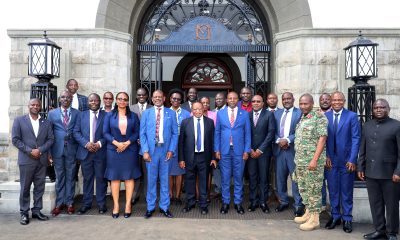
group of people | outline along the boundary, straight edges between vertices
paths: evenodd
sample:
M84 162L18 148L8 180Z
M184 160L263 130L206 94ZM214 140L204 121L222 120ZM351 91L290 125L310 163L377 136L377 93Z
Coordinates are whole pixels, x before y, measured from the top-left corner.
M222 204L220 214L228 213L231 202L231 178L233 178L233 203L237 214L244 214L243 201L243 180L246 175L249 182L249 201L247 211L252 212L259 208L265 213L269 213L268 199L276 185L276 194L280 204L274 210L280 212L290 207L286 181L291 177L294 215L300 229L307 231L320 227L319 215L326 205L326 185L329 192L331 217L325 227L330 230L343 223L343 230L349 234L352 230L353 185L356 175L362 180L366 180L373 220L376 231L365 235L365 239L378 239L387 235L389 239L396 239L399 225L400 166L400 122L389 117L390 106L385 99L377 99L373 106L374 119L364 124L361 132L357 114L344 108L345 98L343 93L322 94L319 99L319 109L315 110L312 94L303 94L299 99L299 108L294 107L295 98L291 92L282 93L282 108L278 108L278 96L273 93L268 95L265 104L262 95L252 95L251 89L244 87L240 92L218 93L215 97L215 109L210 111L210 100L207 96L199 99L196 88L189 88L187 101L183 103L184 93L179 89L173 89L168 93L170 107L166 107L166 95L160 90L153 91L151 98L152 106L148 101L149 93L141 87L136 92L137 103L129 107L129 95L124 92L117 93L114 106L112 92L104 92L102 108L100 96L94 92L87 97L77 94L78 82L71 78L67 83L67 90L60 92L60 107L49 111L47 119L40 118L41 101L33 98L28 103L29 113L14 120L12 132L12 142L19 149L18 162L20 169L21 190L20 199L21 225L29 224L30 197L29 188L34 183L32 218L47 220L47 216L41 213L46 171L48 160L54 165L56 176L56 203L51 215L56 216L65 210L70 214L74 214L75 175L79 159L83 177L83 205L77 212L84 215L92 206L95 179L96 183L96 203L100 214L107 212L106 199L107 184L110 180L113 201L112 218L119 218L119 196L121 181L124 181L126 198L124 213L125 218L131 217L132 207L139 199L141 191L146 193L147 209L144 218L150 218L156 209L158 182L160 187L158 206L161 213L168 218L174 217L170 210L171 202L181 203L182 184L184 185L186 201L182 211L189 212L198 204L201 214L207 214L210 196L221 196ZM212 177L215 184L214 192L211 187Z

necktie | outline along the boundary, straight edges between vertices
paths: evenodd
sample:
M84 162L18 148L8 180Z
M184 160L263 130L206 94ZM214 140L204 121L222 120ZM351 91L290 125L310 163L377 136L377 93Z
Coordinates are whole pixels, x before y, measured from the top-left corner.
M63 122L64 128L67 129L69 120L67 109L64 109Z
M269 111L274 112L275 112L275 109L272 109Z
M197 152L200 152L201 148L201 131L200 118L196 119L198 120L197 127L197 135L196 146Z
M230 124L233 129L235 119L234 116L234 109L231 109Z
M93 111L92 127L92 131L91 136L92 134L92 142L95 142L95 135L97 124L97 115L96 117L97 111Z
M158 110L156 118L156 141L158 144L159 140L159 135L160 121L161 117L160 115L161 107L158 107L157 110Z
M256 127L259 117L259 112L255 112L255 116L253 121L254 123L254 127Z
M144 104L141 104L140 112L142 113L144 110Z
M287 115L289 111L290 110L285 110L285 113L283 117L282 118L280 125L280 138L283 138L284 136L285 124Z
M338 123L339 113L335 113L334 116L335 114L334 119L334 130L333 128L334 134L334 153L336 153L336 138Z

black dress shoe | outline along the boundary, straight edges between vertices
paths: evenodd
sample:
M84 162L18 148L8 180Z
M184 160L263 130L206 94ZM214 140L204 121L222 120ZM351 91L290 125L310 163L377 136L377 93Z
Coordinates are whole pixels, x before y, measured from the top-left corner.
M105 214L107 212L107 208L105 207L100 207L98 211L100 215L101 214Z
M203 207L202 209L201 207L201 214L204 215L208 214L208 208L207 207Z
M20 223L21 225L25 225L29 224L29 216L25 214L21 214Z
M112 213L112 218L116 219L117 218L119 217L119 213Z
M229 207L229 205L227 204L223 204L220 210L221 215L222 214L224 214L228 213Z
M386 239L387 237L385 233L383 232L376 231L368 234L363 235L363 238L366 239Z
M49 220L49 217L45 215L40 212L36 213L32 213L32 218L35 218L41 221L45 221Z
M258 204L255 204L251 203L248 208L248 212L253 212L257 209L255 208L258 208Z
M184 213L190 212L193 208L195 208L195 205L189 205L191 206L187 205L182 209L183 214Z
M154 210L148 211L150 210L147 210L144 216L147 220L148 218L152 217L152 215L154 212Z
M126 213L125 211L124 216L124 218L129 218L131 215L131 213Z
M84 214L91 209L91 207L87 207L83 206L78 210L78 214L80 215Z
M175 198L175 204L178 205L182 205L183 204L181 199L179 198Z
M288 208L288 204L279 204L277 208L274 210L277 212L281 212Z
M160 209L160 211L165 217L169 218L173 218L173 217L172 213L168 210L164 210Z
M328 229L333 229L337 226L341 224L341 219L339 218L340 219L336 219L330 218L328 222L326 223L325 228Z
M351 233L352 231L352 222L350 221L344 221L343 226L343 231L347 233Z
M261 210L265 213L270 213L270 210L267 204L260 204L260 206Z
M139 202L140 198L139 196L137 197L136 197L132 200L131 205L132 203L132 206L137 204Z
M305 211L304 208L305 207L297 207L294 212L294 216L297 217L301 217L303 216Z
M396 234L388 234L387 237L388 240L397 240L397 238Z
M235 206L234 206L237 211L237 213L243 215L244 213L244 209L241 204L235 204Z

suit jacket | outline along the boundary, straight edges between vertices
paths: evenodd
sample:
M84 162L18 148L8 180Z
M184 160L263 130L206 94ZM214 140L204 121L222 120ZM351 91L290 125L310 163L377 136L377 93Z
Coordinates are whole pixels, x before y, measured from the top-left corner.
M254 125L254 111L250 112L251 133L251 149L255 150L259 149L261 151L265 154L272 155L272 143L275 137L275 122L274 113L270 112L265 109L262 109L258 119L256 127Z
M88 106L88 98L86 96L82 95L81 95L77 93L78 100L79 106L79 111L85 111L89 109Z
M148 152L152 157L156 144L156 116L154 106L142 112L142 118L140 124L140 136L141 148L140 153ZM178 135L178 127L176 117L176 113L172 110L163 106L163 136L164 142L163 147L163 151L167 152L170 151L177 155Z
M179 161L185 161L187 167L193 166L194 155L195 151L195 143L196 139L195 138L194 122L194 117L190 117L185 119L181 122L179 140L179 152L178 157L179 155ZM204 158L208 166L213 158L213 154L214 154L213 150L214 128L214 124L213 120L212 120L207 117L203 117L204 128L204 132L201 134L204 139Z
M131 111L137 114L137 115L140 121L142 113L140 112L140 108L139 103L137 103L135 104L130 106ZM152 106L152 105L147 103L146 108L145 110L151 108Z
M30 152L34 149L38 148L41 154L40 159L41 164L47 166L48 158L48 152L54 142L54 137L51 123L45 119L39 119L39 125L38 136L36 137L31 123L29 115L25 115L18 117L14 120L12 130L12 142L15 147L18 148L18 165L24 165L33 164L38 161L34 159L30 156Z
M187 101L188 102L184 102L181 106L181 108L187 110L188 112L192 112L189 102Z
M400 177L400 122L389 117L382 121L378 121L374 119L369 121L364 124L362 134L359 156L358 163L358 171L365 172L366 177L377 179L391 179L394 173Z
M233 128L231 128L230 120L228 117L228 112L229 106L217 112L217 119L214 140L214 151L223 154L229 154L230 148L230 138L232 135L232 142L234 147L234 151L235 155L241 155L245 152L251 152L251 129L250 122L249 113L239 108L237 114L234 124Z
M290 126L289 135L288 137L290 141L290 145L288 151L292 152L294 155L294 143L296 126L299 121L300 121L302 112L298 108L294 107L293 110L291 122ZM280 131L280 123L282 116L284 113L285 109L279 109L274 112L276 127L274 144L275 143L280 137L279 138ZM273 146L274 155L277 156L280 152L280 148L278 144L275 144Z
M332 161L333 167L345 167L346 162L350 162L356 164L357 160L360 142L360 125L357 114L353 112L346 109L343 109L337 129L336 136L336 158L334 151L334 111L329 111L325 113L328 120L328 136L326 145L327 155Z
M90 110L79 113L78 118L75 125L73 135L75 139L79 144L76 156L77 159L82 160L86 159L89 152L85 147L90 141ZM106 158L106 140L103 134L103 130L104 120L106 113L102 110L98 112L98 117L96 125L94 143L101 141L101 148L97 152L100 158Z
M66 142L68 146L66 154L75 156L77 148L77 143L73 137L73 131L79 112L79 111L71 107L70 108L70 117L67 129L65 129L63 124L62 119L61 107L51 110L48 115L48 120L52 123L55 141L52 147L51 152L53 158L59 158L63 155L64 147L64 142Z

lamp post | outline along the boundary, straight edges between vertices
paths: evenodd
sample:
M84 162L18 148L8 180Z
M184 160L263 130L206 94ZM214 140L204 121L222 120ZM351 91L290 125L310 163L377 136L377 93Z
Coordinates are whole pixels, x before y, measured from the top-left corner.
M37 78L37 82L31 85L31 91L30 98L37 98L41 100L42 105L40 115L45 118L47 117L47 113L53 108L57 107L57 87L51 83L51 79L60 77L60 47L54 42L48 39L47 35L45 30L42 39L35 40L29 43L28 75Z
M378 44L364 37L360 31L356 40L352 42L345 48L345 78L350 79L354 81L354 85L348 88L348 109L357 113L358 115L360 124L363 125L368 120L372 119L372 106L375 99L375 86L368 84L369 79L377 77L377 64L376 60Z

